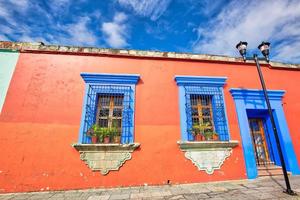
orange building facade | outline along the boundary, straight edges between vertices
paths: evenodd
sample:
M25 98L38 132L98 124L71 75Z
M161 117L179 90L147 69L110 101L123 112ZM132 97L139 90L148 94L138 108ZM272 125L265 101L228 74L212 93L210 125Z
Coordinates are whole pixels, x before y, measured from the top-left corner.
M8 77L2 89L3 106L0 115L0 144L2 148L2 156L0 160L0 193L16 192L58 190L127 186L173 184L256 178L260 174L259 166L280 166L278 154L269 122L258 76L254 63L244 63L238 59L226 57L155 52L50 46L40 44L1 42L0 64L11 70L2 71L3 77ZM280 134L281 142L288 170L292 175L300 174L300 138L299 125L300 105L299 101L300 69L299 65L289 65L280 63L262 64L262 69ZM99 140L94 145L88 132L93 125L112 127L115 123L121 137L121 141L105 143ZM196 139L197 131L202 133L203 139ZM207 137L212 131L218 138ZM106 99L107 103L100 103Z

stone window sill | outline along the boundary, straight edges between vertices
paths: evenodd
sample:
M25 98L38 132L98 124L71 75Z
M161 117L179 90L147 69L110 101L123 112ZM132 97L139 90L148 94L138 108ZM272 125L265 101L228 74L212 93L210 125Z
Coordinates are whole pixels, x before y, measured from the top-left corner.
M118 144L110 143L108 144L72 144L73 147L80 152L81 151L124 151L133 151L141 145L138 143L122 144Z
M138 143L131 143L129 144L75 144L71 145L78 151L79 151L81 160L83 160L88 166L92 171L101 171L101 174L105 175L109 173L109 171L113 170L117 171L126 161L131 159L131 153L141 145Z
M237 146L239 142L234 140L230 140L232 141L197 141L193 142L187 141L188 142L180 141L177 142L181 150L185 152L185 157L191 161L198 169L199 171L201 170L205 171L209 175L213 174L215 170L219 170L227 158L231 156L233 149L233 148Z
M218 148L233 148L237 146L239 142L235 140L231 140L229 141L179 141L177 142L180 147L181 150L186 151L184 150L201 149Z

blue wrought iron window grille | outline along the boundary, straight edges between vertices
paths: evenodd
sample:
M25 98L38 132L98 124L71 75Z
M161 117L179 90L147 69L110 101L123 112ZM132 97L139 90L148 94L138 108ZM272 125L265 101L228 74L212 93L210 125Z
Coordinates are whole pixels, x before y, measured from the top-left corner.
M217 132L218 140L225 141L229 141L229 133L227 119L225 111L226 110L225 105L223 91L223 87L225 83L226 79L225 77L212 77L190 76L176 76L175 79L179 88L180 113L181 121L181 133L183 141L194 141L193 129L194 125L205 126L210 131Z
M91 143L91 138L87 136L87 132L94 124L101 125L105 124L105 122L108 127L108 118L107 123L103 117L106 116L104 112L111 112L110 121L112 120L117 123L121 130L121 144L133 143L134 139L134 119L135 87L139 79L139 75L127 75L105 74L94 74L82 73L81 75L84 80L86 84L86 89L82 114L81 124L79 138L79 143L86 144ZM104 107L100 110L99 106L103 100L106 99L116 106L111 109L106 111Z

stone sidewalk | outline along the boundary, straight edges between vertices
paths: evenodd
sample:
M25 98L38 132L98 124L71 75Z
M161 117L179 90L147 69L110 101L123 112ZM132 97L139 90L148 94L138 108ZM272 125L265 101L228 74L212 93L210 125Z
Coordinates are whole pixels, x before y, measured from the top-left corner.
M259 178L255 180L248 180L232 181L208 183L187 184L175 185L153 186L134 187L126 188L103 189L81 190L64 191L42 192L23 193L11 194L4 194L0 195L0 200L6 200L10 199L23 200L39 199L44 200L107 200L132 199L144 199L155 200L159 199L178 200L185 200L208 199L214 200L223 199L247 199L251 200L258 199L300 199L300 176L294 176L290 178L293 190L299 194L299 196L290 196L282 192L285 185L282 176L278 177L269 177Z

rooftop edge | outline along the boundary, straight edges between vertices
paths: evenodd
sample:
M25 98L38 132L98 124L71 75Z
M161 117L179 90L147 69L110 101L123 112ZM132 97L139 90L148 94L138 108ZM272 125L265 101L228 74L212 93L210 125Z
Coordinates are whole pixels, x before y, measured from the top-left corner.
M0 41L0 50L10 50L22 52L38 52L64 54L71 54L100 55L121 56L134 57L138 57L162 59L179 59L183 60L204 61L228 62L241 63L245 62L240 58L226 56L214 55L199 54L185 53L167 52L155 51L139 50L121 49L101 48L91 47L69 46L59 45L46 45L41 42L18 42L4 41ZM300 64L291 64L271 61L269 64L271 68L287 69L300 70ZM248 61L245 63L253 63L253 61ZM263 64L267 64L266 62L262 62Z

